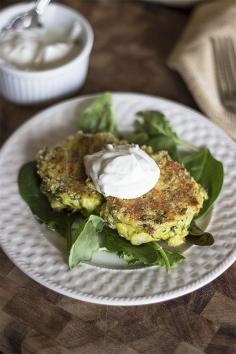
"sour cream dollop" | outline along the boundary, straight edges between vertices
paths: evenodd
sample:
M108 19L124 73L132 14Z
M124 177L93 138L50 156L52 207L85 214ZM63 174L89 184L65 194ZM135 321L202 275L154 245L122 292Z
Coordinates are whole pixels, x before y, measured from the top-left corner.
M22 70L32 70L34 71L50 69L65 64L76 56L81 51L81 26L76 22L71 24L71 28L61 28L49 26L44 26L41 28L34 28L22 31L14 30L8 33L2 38L0 40L0 62Z
M111 196L123 199L132 199L140 197L150 191L156 184L160 175L160 169L154 160L137 145L114 145L108 144L105 150L89 155L85 155L84 160L86 174L90 176L98 192L99 192L105 196Z

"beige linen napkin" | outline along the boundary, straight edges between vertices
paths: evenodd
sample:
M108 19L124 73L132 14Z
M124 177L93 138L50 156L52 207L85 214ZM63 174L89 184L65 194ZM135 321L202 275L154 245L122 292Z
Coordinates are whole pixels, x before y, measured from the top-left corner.
M223 37L228 36L234 39L236 44L236 0L222 0L212 2L199 6L194 12L185 30L173 51L168 61L169 68L176 69L183 78L190 90L197 103L209 118L220 126L232 137L236 140L236 114L232 114L226 111L221 102L219 96L215 71L215 66L211 41L211 37Z

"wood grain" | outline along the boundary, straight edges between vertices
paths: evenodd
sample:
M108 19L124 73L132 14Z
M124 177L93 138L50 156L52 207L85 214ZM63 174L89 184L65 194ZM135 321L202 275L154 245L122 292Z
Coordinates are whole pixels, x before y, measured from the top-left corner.
M55 293L36 283L16 268L4 253L0 250L0 353L9 354L75 354L197 354L236 354L235 322L236 314L236 265L233 266L217 279L207 286L181 298L159 304L136 307L110 307L84 303ZM187 21L191 10L170 8L155 4L131 0L66 0L61 2L75 8L87 17L95 30L95 44L92 53L88 76L85 86L77 95L108 90L113 91L131 91L163 96L180 102L197 109L197 108L182 80L165 65L166 59ZM34 114L47 106L19 107L0 98L0 146L11 133ZM1 0L0 9L17 1Z

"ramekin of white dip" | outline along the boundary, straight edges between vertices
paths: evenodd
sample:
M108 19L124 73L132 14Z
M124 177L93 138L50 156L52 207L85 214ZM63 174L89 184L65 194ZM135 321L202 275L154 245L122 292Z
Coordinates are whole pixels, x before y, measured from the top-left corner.
M87 20L77 12L63 5L51 3L41 19L43 26L42 31L38 30L27 33L25 49L21 44L24 43L22 38L23 33L11 34L12 37L0 39L7 42L0 44L0 94L7 99L18 104L36 104L56 99L73 93L83 86L87 75L90 54L93 44L93 31ZM1 11L0 16L0 29L14 16L27 10L32 8L33 3L22 3L20 4L8 7ZM38 34L43 41L40 49L34 49L38 42ZM33 52L31 54L31 43Z

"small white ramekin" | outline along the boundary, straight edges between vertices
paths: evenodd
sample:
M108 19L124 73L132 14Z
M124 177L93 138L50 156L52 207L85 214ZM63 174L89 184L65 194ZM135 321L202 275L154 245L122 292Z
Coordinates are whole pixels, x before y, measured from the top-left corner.
M40 103L56 99L74 93L84 84L87 74L90 53L93 45L93 41L94 37L92 28L86 19L76 11L60 4L51 4L43 16L47 17L47 21L55 21L61 25L71 23L78 21L82 29L81 33L83 45L81 52L75 58L59 67L53 68L48 70L36 71L28 71L22 70L0 63L0 92L3 97L13 102L26 105ZM32 3L23 3L11 6L1 11L0 16L0 29L7 23L9 19L20 13L32 8Z

